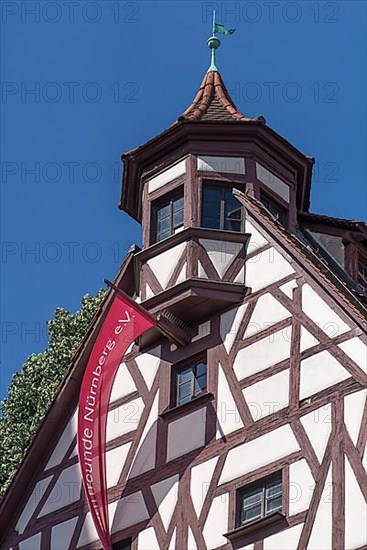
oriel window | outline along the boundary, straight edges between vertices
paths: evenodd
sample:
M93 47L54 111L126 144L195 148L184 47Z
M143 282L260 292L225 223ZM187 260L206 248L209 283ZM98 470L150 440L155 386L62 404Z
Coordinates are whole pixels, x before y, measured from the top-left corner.
M156 215L155 216L156 227L155 236L155 241L157 242L169 237L174 234L183 227L184 221L184 200L183 191L180 192L165 198L157 204L155 211Z
M215 185L208 185L204 184L202 196L202 227L212 229L240 232L243 231L244 222L243 207L233 194L231 187L223 187Z

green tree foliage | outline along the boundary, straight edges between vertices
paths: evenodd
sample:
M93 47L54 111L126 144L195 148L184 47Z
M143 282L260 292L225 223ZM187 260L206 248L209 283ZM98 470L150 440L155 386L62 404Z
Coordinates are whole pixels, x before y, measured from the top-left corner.
M14 374L8 393L8 397L1 403L2 415L0 419L0 442L1 447L0 468L0 497L5 492L35 434L40 422L46 413L55 394L70 364L73 355L81 342L96 311L105 296L105 291L101 290L95 298L85 294L82 300L80 309L74 315L61 308L56 309L54 319L48 322L48 346L45 351L37 355L31 355L23 365L21 371Z

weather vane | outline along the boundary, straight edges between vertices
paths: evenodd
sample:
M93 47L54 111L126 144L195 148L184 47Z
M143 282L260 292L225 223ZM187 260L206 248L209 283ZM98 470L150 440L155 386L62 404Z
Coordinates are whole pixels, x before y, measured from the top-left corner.
M211 64L208 71L218 71L216 64L216 50L220 47L221 43L218 37L215 36L215 34L230 35L234 34L235 29L228 29L222 24L216 22L216 12L217 11L213 10L213 18L212 35L207 42L208 46L211 50Z

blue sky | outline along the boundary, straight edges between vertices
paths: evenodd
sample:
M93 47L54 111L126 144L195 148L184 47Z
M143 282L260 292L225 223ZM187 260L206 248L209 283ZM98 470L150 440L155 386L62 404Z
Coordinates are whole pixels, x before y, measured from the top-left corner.
M237 106L248 116L265 115L269 125L306 154L316 157L311 211L356 219L366 219L366 46L366 2L357 1L339 2L151 2L122 2L106 0L102 2L29 2L2 1L2 135L7 137L2 142L2 283L1 328L2 332L1 397L5 395L13 373L19 369L29 354L45 349L45 322L53 316L54 309L60 306L75 312L84 293L95 294L103 284L103 277L113 278L131 242L140 244L140 227L117 208L121 188L120 154L142 143L170 125L191 101L210 62L206 42L211 30L210 13L215 5L218 21L237 31L233 36L223 37L218 56L218 66Z

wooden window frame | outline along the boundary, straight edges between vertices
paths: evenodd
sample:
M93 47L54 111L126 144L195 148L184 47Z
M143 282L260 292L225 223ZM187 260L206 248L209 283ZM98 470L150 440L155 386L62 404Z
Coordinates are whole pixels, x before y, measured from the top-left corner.
M284 494L283 471L280 470L269 475L254 482L241 487L236 492L236 519L235 528L244 528L255 522L258 522L277 512L284 513ZM242 523L242 518L244 495L246 492L256 490L257 488L261 489L261 513L260 517L256 517ZM266 494L266 488L268 483L274 479L279 479L281 490L280 494L282 502L280 508L272 510L267 513L266 508L267 501Z
M165 240L171 237L176 234L175 229L173 225L173 210L172 205L174 200L182 197L183 201L183 206L182 213L183 211L182 223L177 228L177 229L181 227L184 228L185 224L185 197L184 188L181 184L165 194L162 195L151 201L151 235L150 244L154 244ZM157 217L159 209L164 207L166 203L170 204L170 228L171 234L163 239L158 240L158 236L157 232L158 228L158 221Z
M182 362L172 366L171 375L171 387L170 404L170 408L173 409L180 408L186 406L200 397L208 393L208 368L207 353L200 353L200 354ZM178 377L179 373L195 366L201 362L205 362L206 366L206 387L201 392L196 395L192 394L190 400L184 403L178 403Z
M200 227L204 228L203 222L204 206L204 190L206 187L219 188L223 190L229 190L235 188L240 189L240 186L222 179L212 179L207 178L201 179L200 192L200 203L199 218L198 222ZM209 230L212 229L215 231L231 231L235 233L243 233L245 230L245 210L243 205L238 201L241 209L240 230L238 231L232 230L228 230L221 227L224 223L227 218L224 217L224 209L225 201L221 199L220 218L220 227L215 229L211 228L205 228Z

